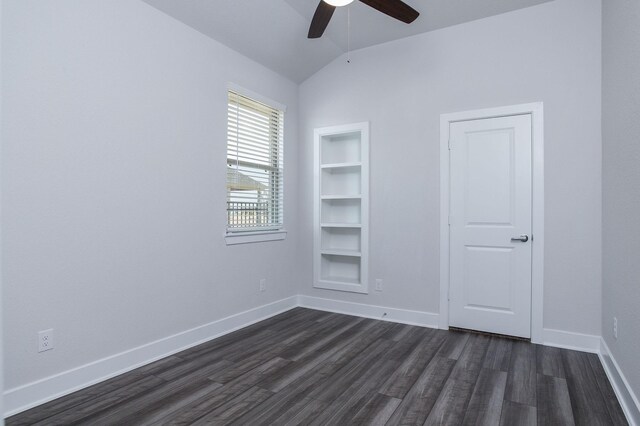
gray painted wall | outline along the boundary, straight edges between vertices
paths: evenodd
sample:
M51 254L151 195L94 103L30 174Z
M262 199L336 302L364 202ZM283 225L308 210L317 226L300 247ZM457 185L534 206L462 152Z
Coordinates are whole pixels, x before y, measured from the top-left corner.
M640 395L640 224L638 218L640 214L640 0L604 0L603 5L603 112L602 116L603 138L603 288L602 293L603 305L602 330L605 341L636 395ZM618 340L613 337L613 317L618 319Z
M4 425L4 419L2 414L4 413L4 400L3 396L4 392L4 379L3 356L3 316L2 293L2 269L1 254L2 248L0 243L0 426ZM2 20L3 2L0 1L0 159L2 158L2 105L4 97L2 95L2 89L4 82L2 78L2 44L3 37L2 26ZM0 161L0 191L2 186L2 172L1 174L2 165ZM2 241L2 227L0 226L0 241ZM2 216L1 202L0 205L0 224Z
M3 0L2 233L6 389L10 389L291 295L296 294L296 237L297 85L188 27L143 2L126 0ZM223 238L226 220L226 85L230 81L288 106L285 127L285 219L291 232L285 241L227 247ZM37 354L36 332L55 328L55 350ZM268 279L268 291L259 293L259 278Z
M337 59L300 86L300 162L301 254L307 274L299 289L303 294L347 301L438 313L439 307L439 120L442 113L539 101L545 102L545 293L544 328L600 335L601 297L601 11L600 0L559 0L549 3L356 51L347 65L345 58ZM370 279L383 278L385 291L361 295L312 288L312 200L313 128L367 120L371 121Z

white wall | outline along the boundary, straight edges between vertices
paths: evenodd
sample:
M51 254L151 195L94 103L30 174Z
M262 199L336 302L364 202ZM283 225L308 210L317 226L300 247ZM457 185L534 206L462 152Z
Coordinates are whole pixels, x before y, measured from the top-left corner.
M640 318L640 263L640 224L637 219L640 208L640 78L640 2L628 0L605 0L603 4L603 222L603 300L602 335L636 395L640 395ZM619 339L613 338L613 317L618 317Z
M350 65L340 57L300 86L300 146L301 258L307 273L300 287L302 294L419 311L437 312L439 308L439 118L442 113L539 101L543 101L545 110L545 220L546 232L544 322L546 328L599 335L601 303L601 6L598 0L559 0L537 6L353 52ZM312 193L312 130L317 127L366 120L371 121L371 140L370 279L384 279L384 292L361 295L312 288Z
M3 396L4 390L4 379L3 356L3 316L2 293L2 264L1 257L2 247L0 243L0 426L4 425L4 419L2 414L4 413L4 400ZM2 159L2 149L3 143L2 134L2 115L3 93L2 89L4 82L2 78L2 66L3 24L2 14L3 8L3 2L0 1L0 159ZM0 161L0 195L1 195L2 182L2 162ZM0 197L0 223L1 225L2 209L1 196ZM0 226L0 241L2 241L2 227Z
M297 85L191 29L142 2L127 0L4 0L3 5L2 225L5 373L7 390L235 313L296 294L297 271L292 260L296 258L297 152ZM286 192L285 219L290 232L286 241L227 247L222 236L225 228L226 130L226 86L230 81L288 106L285 131ZM55 350L37 354L36 332L55 328ZM258 293L258 283L261 277L268 278L268 292Z

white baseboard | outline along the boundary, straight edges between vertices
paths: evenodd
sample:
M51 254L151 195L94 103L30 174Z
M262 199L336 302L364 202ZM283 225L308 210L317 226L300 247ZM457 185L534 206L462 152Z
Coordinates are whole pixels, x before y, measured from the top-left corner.
M603 339L601 339L601 344L600 359L609 380L620 404L630 425L640 425L640 403L633 391L608 347Z
M600 336L565 331L552 329L543 329L543 345L591 353L600 353Z
M298 306L314 309L351 315L418 326L433 328L438 328L439 322L439 315L434 313L401 309L371 305L315 297L303 295L298 295Z
M230 316L117 354L81 366L4 392L4 416L7 417L121 374L157 360L263 320L296 307L297 303L297 296L287 298Z

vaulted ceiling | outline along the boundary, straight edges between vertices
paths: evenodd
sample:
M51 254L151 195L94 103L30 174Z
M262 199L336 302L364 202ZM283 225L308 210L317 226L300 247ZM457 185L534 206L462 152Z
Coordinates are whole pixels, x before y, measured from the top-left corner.
M310 22L319 0L143 0L151 5L208 36L296 82L303 81L337 57L346 52L348 48L354 50L433 30L467 22L546 2L552 0L405 0L405 2L421 13L420 17L410 25L399 22L357 1L348 6L337 9L323 37L319 39L310 40L306 38ZM348 9L350 14L350 30L348 31L347 17Z

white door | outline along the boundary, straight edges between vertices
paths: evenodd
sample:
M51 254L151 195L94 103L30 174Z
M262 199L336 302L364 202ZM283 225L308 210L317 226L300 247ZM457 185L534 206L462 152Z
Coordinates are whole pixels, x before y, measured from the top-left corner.
M531 334L532 183L532 138L531 115L520 115L450 123L450 265L449 320L450 326L528 338Z

